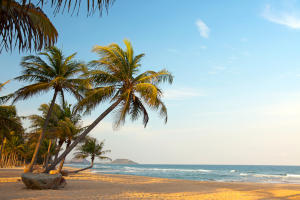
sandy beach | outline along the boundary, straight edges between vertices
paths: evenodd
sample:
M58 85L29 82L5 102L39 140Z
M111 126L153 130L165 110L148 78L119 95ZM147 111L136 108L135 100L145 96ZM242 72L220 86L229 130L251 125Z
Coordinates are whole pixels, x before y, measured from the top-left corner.
M99 199L110 200L119 199L123 200L134 199L166 199L170 200L177 199L192 199L215 200L247 200L280 199L285 200L300 199L300 185L290 184L273 184L251 183L235 183L194 181L167 179L146 177L123 175L118 175L96 174L88 172L84 172L66 177L67 181L67 185L64 189L54 190L30 190L26 189L20 179L21 169L0 169L0 200L16 199L14 200L28 199L32 200L39 199Z

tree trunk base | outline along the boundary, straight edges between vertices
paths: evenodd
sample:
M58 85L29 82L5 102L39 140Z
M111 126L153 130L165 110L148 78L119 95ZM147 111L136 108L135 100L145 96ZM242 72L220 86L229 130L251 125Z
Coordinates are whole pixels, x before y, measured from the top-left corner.
M28 189L40 189L38 190L47 189L57 189L65 187L66 183L65 179L63 178L61 174L57 174L53 175L42 173L38 174L30 173L24 173L20 176L22 177L22 181Z

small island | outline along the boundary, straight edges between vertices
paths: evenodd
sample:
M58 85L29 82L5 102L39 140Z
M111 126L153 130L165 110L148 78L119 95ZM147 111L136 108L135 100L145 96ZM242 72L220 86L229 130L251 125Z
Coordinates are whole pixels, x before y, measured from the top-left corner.
M131 160L127 159L116 159L114 160L109 164L123 164L130 165L134 165L139 164Z

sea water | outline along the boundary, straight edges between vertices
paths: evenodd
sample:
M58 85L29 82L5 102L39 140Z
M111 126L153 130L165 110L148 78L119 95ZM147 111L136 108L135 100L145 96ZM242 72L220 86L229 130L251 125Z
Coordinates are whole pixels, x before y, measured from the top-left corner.
M181 179L192 180L209 181L232 182L253 182L276 183L293 183L300 184L300 166L285 166L241 165L173 165L151 164L125 165L107 164L95 164L91 171L95 173L118 174L144 176L164 178ZM85 167L88 165L76 164L68 164L68 166L79 167Z

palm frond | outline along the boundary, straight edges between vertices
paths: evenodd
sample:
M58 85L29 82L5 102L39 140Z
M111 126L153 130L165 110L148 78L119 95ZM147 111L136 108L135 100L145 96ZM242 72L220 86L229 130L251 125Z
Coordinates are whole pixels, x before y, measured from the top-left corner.
M89 91L83 100L79 103L79 107L85 107L89 112L102 102L111 97L111 101L120 101L119 105L116 107L114 124L114 128L117 128L124 124L126 120L126 116L131 115L131 120L136 121L141 115L143 118L143 123L145 127L149 120L149 116L146 107L156 111L159 111L161 116L167 121L167 109L161 100L162 92L158 85L161 83L166 82L171 84L173 81L173 77L171 73L164 69L158 72L152 71L147 71L137 75L141 66L140 63L145 54L134 55L133 48L129 40L124 40L124 42L126 47L124 51L119 45L113 43L107 46L94 46L92 51L97 53L100 57L99 60L94 60L88 65L93 68L84 74L93 84L98 87ZM105 88L110 88L109 92L103 89Z
M29 86L24 86L26 87L21 88L14 93L14 96L13 103L20 100L24 100L33 96L37 94L39 94L47 92L54 86L47 83L37 83Z
M40 8L25 0L20 5L17 1L11 0L2 0L0 4L0 29L1 31L0 52L4 49L7 51L12 51L16 46L20 51L31 50L40 50L45 47L51 46L56 42L58 34L55 28L44 12Z
M113 86L109 86L107 87L100 87L92 89L87 92L85 98L80 101L76 106L76 110L80 111L85 110L85 113L88 113L98 105L98 104L103 102L109 99L114 93L115 89Z

